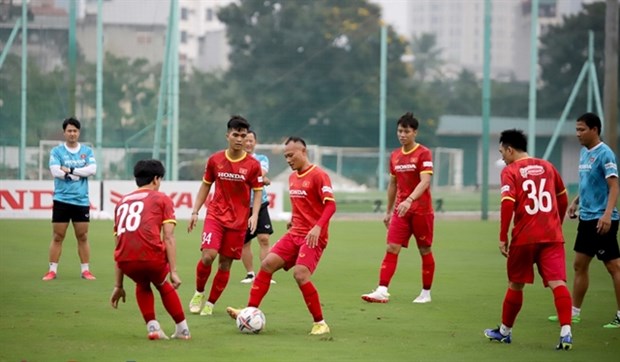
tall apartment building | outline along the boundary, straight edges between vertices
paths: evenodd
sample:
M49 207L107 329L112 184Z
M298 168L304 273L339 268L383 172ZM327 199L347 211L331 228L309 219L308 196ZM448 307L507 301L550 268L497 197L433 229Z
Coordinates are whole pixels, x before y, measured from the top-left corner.
M445 74L456 74L462 69L468 69L479 75L482 73L484 30L484 0L412 0L408 1L388 0L371 0L383 7L385 20L394 25L398 32L410 39L425 33L433 33L436 37L437 45L442 51L442 55L445 62ZM496 0L491 2L492 35L491 46L491 76L496 79L507 79L528 80L529 74L531 0ZM542 34L547 26L561 23L563 16L578 12L582 4L598 0L539 0L539 34Z

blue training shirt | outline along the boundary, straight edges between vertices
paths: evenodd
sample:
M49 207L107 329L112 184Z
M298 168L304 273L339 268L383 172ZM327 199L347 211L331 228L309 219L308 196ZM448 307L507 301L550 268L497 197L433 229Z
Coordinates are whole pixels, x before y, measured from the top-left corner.
M615 155L608 145L602 142L596 146L589 150L585 147L581 148L579 167L579 218L583 220L594 220L602 217L607 206L609 189L607 182L607 178L612 177L618 177L618 170ZM612 220L618 220L619 216L617 208L615 206L612 215Z
M267 172L269 171L269 160L267 156L261 154L257 154L255 152L252 156L260 162L261 168ZM264 186L263 188L261 204L268 202L268 198L267 194L266 189ZM250 207L253 205L254 193L253 189L251 192Z
M53 199L58 201L81 206L90 206L89 198L88 177L80 177L79 180L68 180L54 177L54 194ZM90 147L80 144L77 151L70 151L64 143L53 148L50 155L49 166L57 165L72 168L81 168L96 163L93 151Z

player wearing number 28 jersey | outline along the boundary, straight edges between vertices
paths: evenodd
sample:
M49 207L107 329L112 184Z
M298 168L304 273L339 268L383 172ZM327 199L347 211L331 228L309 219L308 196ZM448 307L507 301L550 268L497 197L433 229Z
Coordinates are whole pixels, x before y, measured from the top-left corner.
M148 330L148 338L152 340L168 339L156 318L153 292L151 288L151 283L159 293L166 310L177 324L172 338L190 339L190 333L176 288L180 287L181 281L176 271L176 243L174 235L174 228L176 224L174 208L171 199L159 190L165 170L161 162L157 160L139 160L134 167L134 175L138 189L123 196L116 206L114 218L114 233L116 241L114 256L116 262L115 275L115 286L110 299L112 307L117 308L119 300L125 301L125 291L123 287L123 281L125 274L136 283L135 291L136 299ZM169 274L170 282L166 280Z

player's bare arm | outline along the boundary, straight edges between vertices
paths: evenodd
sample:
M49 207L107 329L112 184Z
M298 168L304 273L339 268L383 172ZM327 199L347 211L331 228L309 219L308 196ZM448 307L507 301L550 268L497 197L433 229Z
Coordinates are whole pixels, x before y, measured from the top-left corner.
M386 228L388 227L392 216L396 194L397 186L396 182L396 178L394 175L390 175L390 180L388 184L387 191L387 203L386 214L383 221Z
M579 202L579 196L576 196L571 203L568 208L568 214L569 218L573 219L577 217L577 213Z
M176 262L176 240L174 234L175 223L171 222L169 223L165 223L162 228L163 238L166 248L166 255L169 266L170 272L170 281L175 289L177 289L183 283L177 273Z
M611 225L611 219L613 210L617 202L619 190L618 178L613 176L606 178L609 190L607 203L605 211L602 217L598 220L597 225L597 232L600 234L605 234L610 231Z
M120 269L115 264L115 284L110 300L111 306L116 309L118 308L118 303L121 299L124 304L126 300L126 295L125 291L123 287L123 283L124 275Z
M206 183L203 179L195 200L189 224L187 229L188 233L192 231L196 225L198 217L199 212L202 206L205 202L211 188L211 184Z
M262 196L262 189L258 189L260 190L254 190L254 198L252 206L252 214L249 219L248 222L248 227L251 233L253 233L256 231L258 220L258 216L260 211Z

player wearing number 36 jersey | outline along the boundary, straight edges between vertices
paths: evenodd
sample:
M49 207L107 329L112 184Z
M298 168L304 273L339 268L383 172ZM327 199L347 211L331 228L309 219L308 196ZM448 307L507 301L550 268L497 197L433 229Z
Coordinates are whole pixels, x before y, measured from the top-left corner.
M525 284L533 284L535 263L544 285L552 290L554 301L560 324L560 342L555 348L565 350L572 349L571 320L571 297L566 285L566 275L564 241L562 233L562 222L568 206L568 200L564 183L553 165L545 160L529 157L527 153L527 140L522 131L514 130L503 131L500 137L499 151L507 166L501 171L501 209L499 243L500 252L507 258L507 271L509 284L503 303L501 325L495 329L488 329L483 332L487 338L504 343L511 343L511 330L523 303L523 291ZM508 241L508 231L514 214L514 220L511 239Z
M514 220L510 245L512 247L528 244L550 242L564 242L561 225L562 220L558 210L558 197L567 200L566 190L563 182L558 172L552 164L544 160L530 157L516 160L503 169L501 175L501 199L502 211L514 209ZM502 212L500 240L507 241L508 229L512 214ZM567 205L563 205L565 213Z

